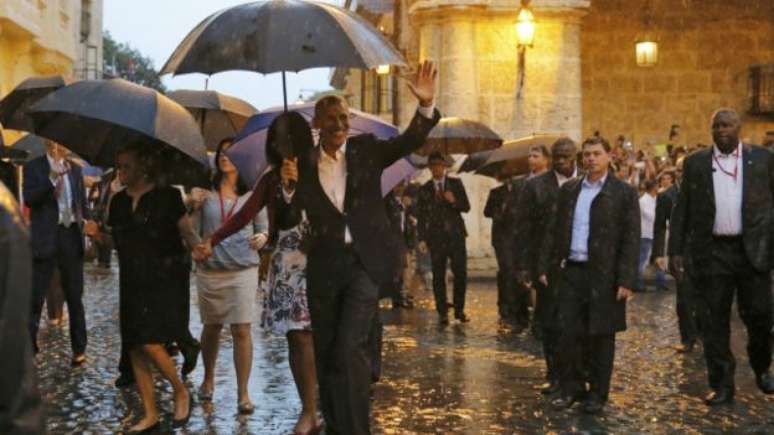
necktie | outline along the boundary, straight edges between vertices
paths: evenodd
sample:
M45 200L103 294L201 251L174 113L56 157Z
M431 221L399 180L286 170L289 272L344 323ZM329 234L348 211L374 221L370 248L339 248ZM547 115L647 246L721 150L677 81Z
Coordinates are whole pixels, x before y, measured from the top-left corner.
M55 187L57 195L59 207L61 208L61 224L68 228L73 222L73 218L70 205L68 201L65 183L65 178L68 173L66 170L58 173L57 179Z

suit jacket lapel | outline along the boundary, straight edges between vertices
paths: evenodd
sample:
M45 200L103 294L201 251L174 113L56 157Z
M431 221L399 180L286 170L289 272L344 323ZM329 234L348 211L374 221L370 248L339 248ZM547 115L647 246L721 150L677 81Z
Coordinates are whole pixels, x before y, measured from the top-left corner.
M752 166L751 151L749 145L743 143L742 150L742 159L741 163L742 169L742 179L743 183L742 196L742 208L743 210L750 192L752 177L751 178Z
M700 170L707 186L706 191L708 198L706 198L713 211L713 216L716 205L715 200L713 168L713 158L714 148L710 147L704 151L704 154L700 154L701 158L700 163Z
M354 158L354 148L350 139L347 146L345 154L346 166L346 170L345 193L343 206L345 214L349 211L351 206L352 190L352 179L351 175L352 173L351 168L353 167L352 163L355 159Z

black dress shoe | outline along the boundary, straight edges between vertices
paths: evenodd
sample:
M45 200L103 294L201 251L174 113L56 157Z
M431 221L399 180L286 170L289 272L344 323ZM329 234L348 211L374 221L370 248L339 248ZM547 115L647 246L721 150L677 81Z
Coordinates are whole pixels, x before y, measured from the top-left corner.
M679 353L691 353L694 351L696 342L694 341L689 341L691 342L684 343L677 346L676 347L676 351Z
M544 395L553 395L559 392L560 391L560 387L559 382L555 381L549 381L545 386L541 388L540 393Z
M148 434L156 432L160 427L160 423L158 420L156 423L146 428L138 430L130 430L124 433L128 434L126 435L131 435Z
M462 323L466 323L470 322L470 318L468 317L463 313L458 313L460 314L455 314L455 319Z
M708 395L705 399L705 403L709 406L715 406L732 403L734 395L733 390L724 389L722 390L714 391Z
M133 376L125 374L120 374L120 376L115 380L114 384L116 388L123 388L131 386L135 384L135 380Z
M759 388L763 393L768 394L774 394L774 376L770 373L765 373L756 376L756 383Z
M185 426L188 422L190 418L192 410L193 401L192 398L189 392L189 402L187 415L184 418L180 419L173 419L172 426L172 428L176 429Z
M554 408L558 410L562 410L571 408L574 404L580 400L580 395L574 395L572 396L562 396L552 400L551 404Z
M583 412L587 414L597 414L601 412L604 407L604 401L595 395L591 394L583 403Z
M180 350L184 358L184 361L181 369L182 377L185 378L195 369L200 351L201 351L201 347L198 342L194 341L193 343L180 346Z
M449 319L448 315L442 315L439 315L439 324L442 325L449 325Z

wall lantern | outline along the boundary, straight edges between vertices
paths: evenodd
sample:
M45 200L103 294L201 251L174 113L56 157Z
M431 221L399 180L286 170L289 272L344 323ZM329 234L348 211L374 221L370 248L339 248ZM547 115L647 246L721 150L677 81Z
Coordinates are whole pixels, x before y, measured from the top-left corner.
M656 65L658 61L658 43L651 41L641 41L636 43L636 62L639 67L651 67Z
M391 68L389 64L384 64L386 65L379 65L376 69L376 73L383 76L385 75L389 75L391 70Z

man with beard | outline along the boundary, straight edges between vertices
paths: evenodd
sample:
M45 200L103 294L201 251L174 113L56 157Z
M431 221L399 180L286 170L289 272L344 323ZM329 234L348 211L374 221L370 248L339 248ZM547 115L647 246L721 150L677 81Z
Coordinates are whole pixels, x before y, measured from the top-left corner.
M575 143L570 138L560 138L551 146L552 160L552 170L530 179L525 184L519 200L516 229L518 240L522 241L517 256L518 277L524 285L535 287L537 296L533 326L533 333L542 340L544 357L546 361L547 371L546 375L547 383L541 390L544 394L553 394L559 391L559 371L556 358L558 334L557 314L556 309L557 295L553 292L554 288L550 288L539 281L536 261L543 246L542 236L547 230L546 225L548 218L549 208L561 186L577 176L576 160L577 150Z
M632 297L632 290L636 284L640 237L640 214L637 190L614 176L609 169L611 159L609 143L602 137L586 139L583 145L583 161L588 174L565 183L550 210L538 266L538 280L544 285L551 285L558 296L558 324L561 329L559 340L562 396L553 402L557 408L568 408L583 398L583 411L592 415L600 412L607 400L613 368L615 348L615 334L626 329L626 301Z
M772 208L774 204L774 159L770 151L761 147L742 143L740 139L741 121L737 113L729 109L719 109L712 115L711 128L714 146L696 152L685 160L682 187L672 214L669 256L673 273L679 280L687 270L694 284L699 288L703 315L702 333L711 394L704 401L711 406L729 403L733 400L735 360L730 348L730 316L735 292L740 316L746 327L748 335L747 352L759 389L766 394L774 394L774 376L769 372L772 356L771 328L772 324L772 300L770 271L772 267L774 243L772 236Z

